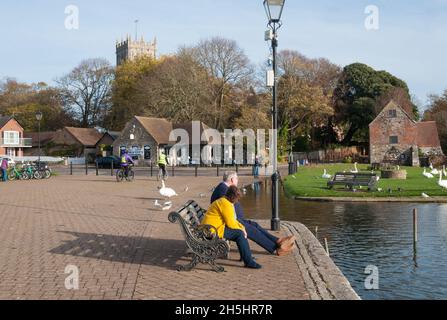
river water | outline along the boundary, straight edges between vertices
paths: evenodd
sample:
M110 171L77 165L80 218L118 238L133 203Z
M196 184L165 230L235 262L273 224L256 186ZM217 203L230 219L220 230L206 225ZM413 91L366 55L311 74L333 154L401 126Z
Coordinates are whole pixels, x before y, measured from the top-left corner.
M322 244L327 237L331 257L347 278L356 292L364 299L447 299L447 204L372 203L307 202L289 199L281 189L280 196L280 220L298 221L306 225L315 235L315 227L318 227L317 237ZM271 219L271 186L269 181L247 187L247 192L241 201L247 217L255 219ZM416 256L413 249L413 207L418 209L418 240ZM378 282L370 279L371 270L366 274L368 265L377 267ZM378 289L365 289L365 279L368 284L378 283Z

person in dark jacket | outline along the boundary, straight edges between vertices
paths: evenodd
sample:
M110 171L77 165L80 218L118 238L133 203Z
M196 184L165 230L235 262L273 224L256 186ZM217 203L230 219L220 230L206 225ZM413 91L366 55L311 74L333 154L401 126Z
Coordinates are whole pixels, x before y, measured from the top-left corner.
M249 239L255 242L271 254L275 254L279 256L282 256L290 253L293 248L295 240L294 236L286 237L280 239L271 234L257 223L251 220L245 219L242 208L239 202L236 202L235 208L237 219L245 228ZM230 186L238 186L238 177L236 172L231 172L224 172L223 181L216 187L211 197L211 203L225 196Z

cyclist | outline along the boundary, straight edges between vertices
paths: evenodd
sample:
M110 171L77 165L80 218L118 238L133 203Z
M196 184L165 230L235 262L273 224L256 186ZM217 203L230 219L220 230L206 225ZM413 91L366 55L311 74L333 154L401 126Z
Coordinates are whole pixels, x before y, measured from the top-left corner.
M168 160L166 155L165 154L163 150L161 150L160 153L158 163L159 169L162 170L163 177L164 179L167 175L166 170L166 165L168 164Z
M130 157L126 150L125 150L122 155L121 158L121 163L120 161L121 168L125 169L124 170L125 176L128 177L129 169L129 165L132 164L133 166L134 162L133 159Z

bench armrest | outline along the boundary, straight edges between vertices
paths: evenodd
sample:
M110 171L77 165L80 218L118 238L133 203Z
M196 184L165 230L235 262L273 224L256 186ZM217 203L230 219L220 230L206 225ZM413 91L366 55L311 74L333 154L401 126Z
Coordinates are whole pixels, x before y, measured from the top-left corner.
M193 230L194 234L198 239L206 241L214 240L215 241L219 240L217 229L213 226L209 225L200 225L195 229Z

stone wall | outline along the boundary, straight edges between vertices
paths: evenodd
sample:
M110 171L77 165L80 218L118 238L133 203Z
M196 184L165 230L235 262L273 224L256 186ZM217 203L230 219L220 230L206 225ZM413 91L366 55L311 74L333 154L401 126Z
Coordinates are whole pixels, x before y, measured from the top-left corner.
M120 156L120 147L125 146L127 150L131 150L132 146L137 146L141 148L143 153L138 157L138 165L148 164L152 161L154 164L157 160L158 144L155 140L141 125L139 121L134 117L126 126L119 137L114 141L113 146L113 152L115 156ZM144 146L150 146L151 160L146 160L144 158ZM133 141L129 138L131 134L135 135Z
M370 158L371 163L391 162L393 161L404 164L415 165L413 154L414 149L418 150L415 144L417 132L417 126L401 108L391 102L383 110L375 120L370 125ZM390 136L397 136L398 140L398 144L390 144ZM395 116L390 115L390 110L395 110Z

